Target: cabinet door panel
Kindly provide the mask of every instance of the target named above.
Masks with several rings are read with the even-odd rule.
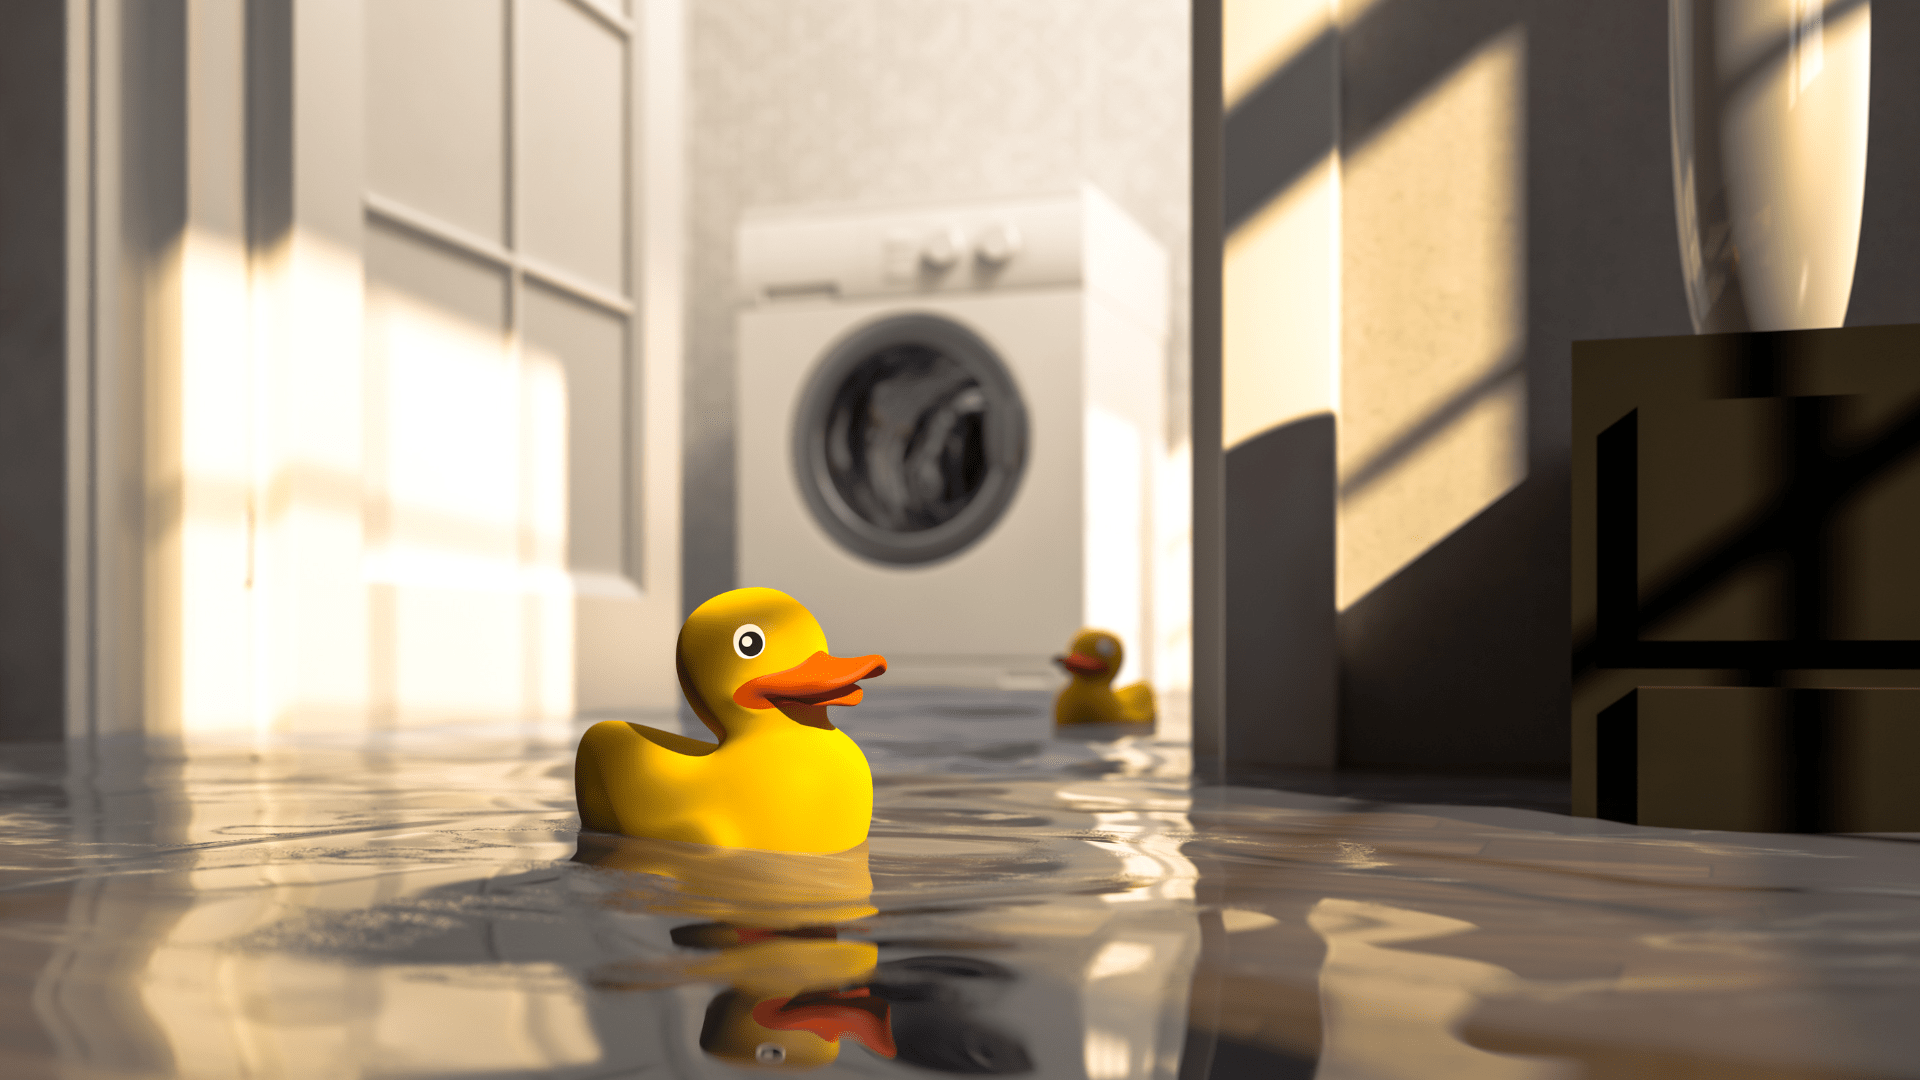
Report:
[[[626,43],[565,0],[527,0],[522,7],[517,125],[521,248],[528,256],[617,292],[626,292],[626,180],[627,168]]]
[[[506,20],[502,0],[381,0],[367,7],[367,177],[369,189],[495,243],[506,243]]]
[[[626,476],[627,438],[626,321],[554,290],[530,284],[526,290],[523,338],[528,364],[560,374],[564,392],[566,424],[566,495],[567,563],[573,570],[622,575],[625,571],[627,492]]]

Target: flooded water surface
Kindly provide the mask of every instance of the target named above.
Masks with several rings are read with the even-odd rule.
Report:
[[[0,885],[1,1073],[11,1077],[722,1077],[781,1070],[864,1076],[1455,1078],[1920,1076],[1920,845],[1900,837],[1791,837],[1632,828],[1525,810],[1397,804],[1252,789],[1190,787],[1184,743],[1170,736],[1053,739],[1040,695],[900,695],[842,718],[875,764],[878,808],[868,844],[833,857],[725,850],[580,833],[571,791],[573,732],[429,732],[370,741],[22,748],[4,757],[9,851]]]

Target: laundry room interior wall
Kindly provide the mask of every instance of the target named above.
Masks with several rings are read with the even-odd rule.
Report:
[[[1691,334],[1675,221],[1666,3],[1588,4],[1461,0],[1442,6],[1411,0],[1224,0],[1224,418],[1226,759],[1258,783],[1297,767],[1559,774],[1592,750],[1568,725],[1570,355],[1574,341]],[[1873,6],[1871,118],[1859,252],[1846,326],[1920,320],[1913,263],[1920,170],[1920,120],[1913,110],[1920,4]]]
[[[1189,179],[1189,12],[1182,0],[955,0],[938,4],[893,0],[694,0],[689,9],[690,250],[686,393],[683,596],[687,608],[738,584],[735,545],[735,313],[743,299],[734,281],[734,230],[747,207],[879,199],[960,199],[1064,191],[1088,180],[1114,199],[1172,253],[1170,343],[1165,397],[1169,447],[1186,444]]]

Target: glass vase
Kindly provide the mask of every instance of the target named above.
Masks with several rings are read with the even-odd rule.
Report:
[[[1833,327],[1843,323],[1852,286],[1860,227],[1867,151],[1871,14],[1870,0],[1670,0],[1670,88],[1675,192],[1681,259],[1693,325],[1698,333]]]

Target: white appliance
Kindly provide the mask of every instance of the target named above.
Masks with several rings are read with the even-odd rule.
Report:
[[[815,611],[839,654],[883,653],[889,659],[888,683],[1042,688],[1058,681],[1049,661],[1083,625],[1119,633],[1130,653],[1120,678],[1152,677],[1152,476],[1165,446],[1162,393],[1167,347],[1168,271],[1165,250],[1103,194],[1085,187],[1064,195],[949,204],[785,208],[750,211],[740,224],[736,265],[748,305],[738,318],[737,473],[740,583],[787,590]]]

